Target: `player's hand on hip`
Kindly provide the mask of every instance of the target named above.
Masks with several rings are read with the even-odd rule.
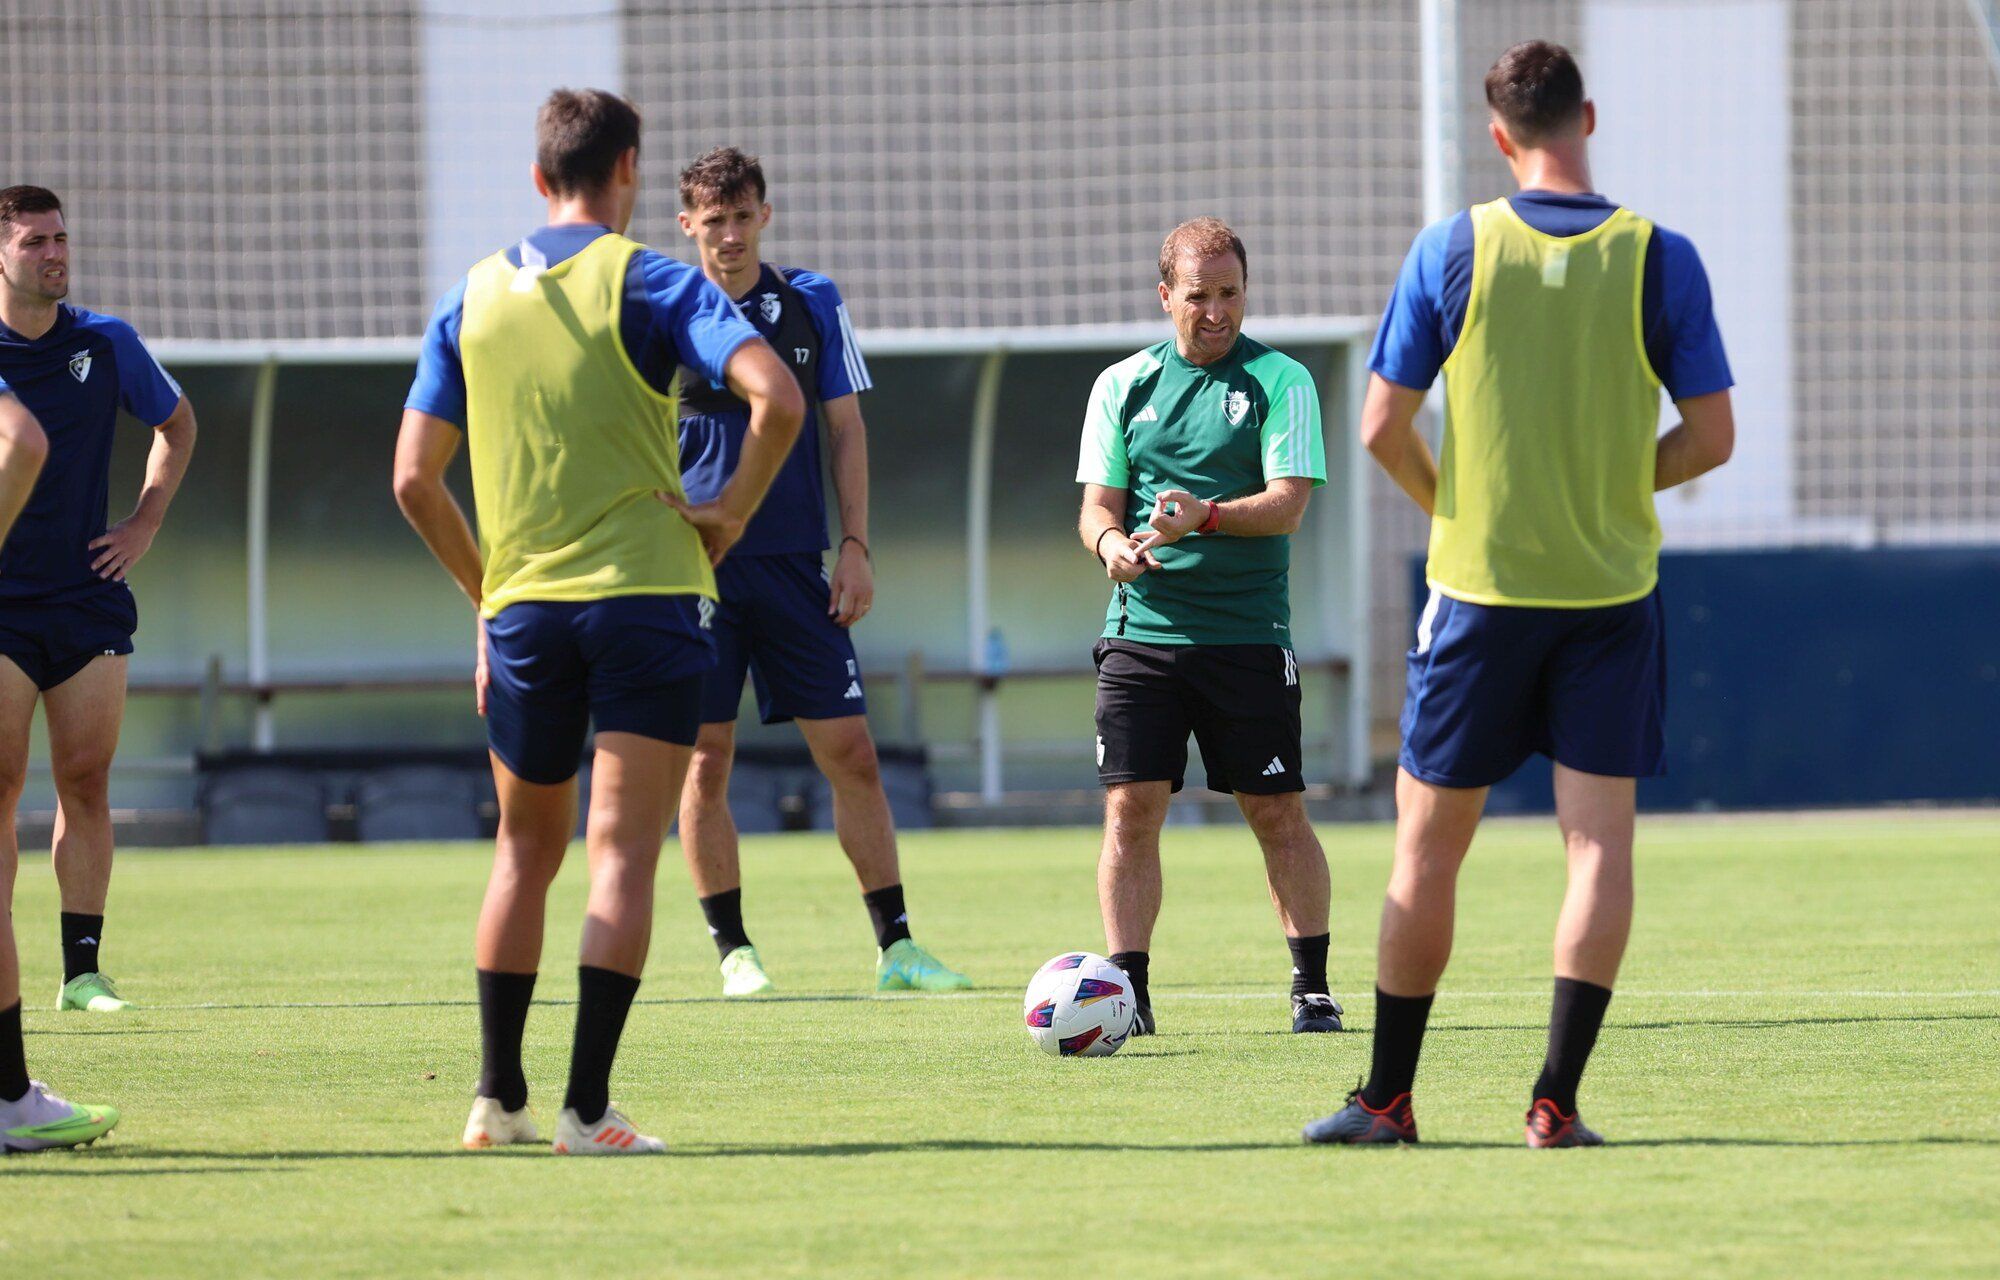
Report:
[[[741,538],[747,523],[746,519],[727,511],[719,499],[697,505],[689,504],[685,499],[664,491],[656,491],[656,497],[681,515],[698,532],[712,565],[719,564],[733,545]]]
[[[840,627],[851,627],[871,610],[875,590],[872,568],[866,554],[857,542],[847,541],[842,543],[829,584],[830,588],[828,613]]]
[[[102,579],[123,582],[130,570],[149,550],[158,531],[158,524],[141,516],[135,515],[113,526],[87,545],[97,553],[92,562],[92,569]]]
[[[483,618],[475,614],[476,633],[475,696],[476,712],[483,717],[487,714],[487,701],[490,676],[488,641]]]

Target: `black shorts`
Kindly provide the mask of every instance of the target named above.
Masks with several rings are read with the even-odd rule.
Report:
[[[1097,669],[1096,716],[1100,784],[1166,780],[1176,792],[1184,785],[1190,732],[1199,747],[1211,791],[1256,794],[1303,792],[1301,699],[1295,654],[1279,645],[1158,645],[1106,638],[1092,650]]]

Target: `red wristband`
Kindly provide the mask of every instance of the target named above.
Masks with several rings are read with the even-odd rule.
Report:
[[[1195,532],[1203,534],[1213,533],[1219,530],[1220,522],[1220,504],[1210,500],[1207,504],[1208,509],[1204,521]]]

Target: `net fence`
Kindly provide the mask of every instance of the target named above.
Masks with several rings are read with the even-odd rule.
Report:
[[[152,338],[294,342],[415,337],[445,274],[465,266],[438,236],[492,208],[525,210],[526,124],[478,132],[578,72],[538,64],[542,51],[595,47],[605,77],[646,113],[649,181],[634,234],[675,250],[673,171],[699,151],[727,142],[761,154],[774,184],[776,255],[834,275],[862,329],[963,330],[1149,320],[1153,260],[1165,229],[1196,212],[1228,218],[1249,242],[1256,312],[1302,318],[1377,314],[1423,212],[1419,5],[1356,0],[1192,6],[1160,0],[676,0],[491,0],[11,0],[2,6],[0,182],[36,182],[61,191],[73,215],[80,301],[130,318]],[[1947,0],[1768,0],[1780,15],[1787,236],[1784,519],[1716,517],[1738,541],[2000,539],[2000,82],[1976,3]],[[1480,75],[1503,47],[1537,35],[1572,45],[1592,72],[1592,34],[1624,0],[1471,0],[1451,6],[1458,100],[1452,173],[1461,202],[1502,194],[1509,178],[1485,135]],[[1408,554],[1422,546],[1423,522],[1385,483],[1371,495],[1377,707],[1397,705],[1396,662],[1409,623]],[[1632,0],[1724,43],[1749,0]],[[1685,75],[1660,65],[1662,88]]]
[[[419,332],[427,314],[422,284],[422,66],[418,16],[410,6],[169,0],[10,0],[0,7],[0,40],[8,70],[0,85],[0,183],[33,182],[61,194],[71,223],[80,300],[126,317],[152,337],[214,339],[322,339],[401,336]]]

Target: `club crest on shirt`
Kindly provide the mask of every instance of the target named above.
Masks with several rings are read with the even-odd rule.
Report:
[[[68,367],[73,377],[80,383],[86,382],[92,363],[92,357],[88,350],[82,350],[72,355],[69,360]]]
[[[782,303],[779,295],[774,292],[767,292],[761,295],[759,303],[759,311],[766,325],[775,325],[779,319],[782,311]]]
[[[1246,391],[1238,389],[1227,392],[1224,402],[1224,415],[1231,426],[1240,425],[1249,411],[1251,401]]]

